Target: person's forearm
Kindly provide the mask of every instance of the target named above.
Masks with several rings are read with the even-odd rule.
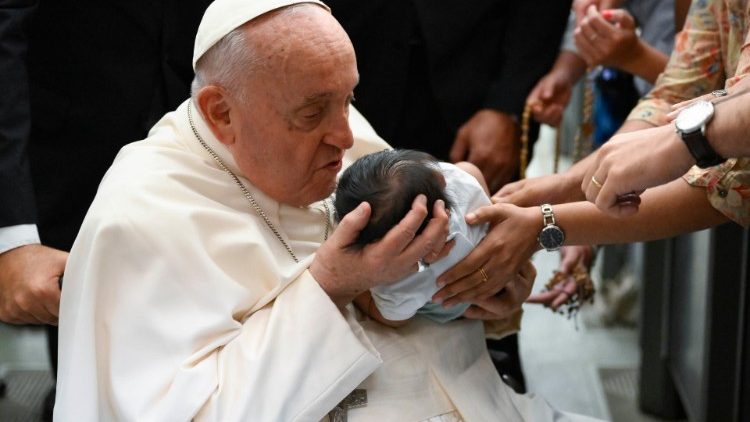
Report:
[[[690,186],[681,178],[668,184],[646,191],[642,196],[642,203],[638,213],[630,217],[620,218],[610,216],[602,212],[591,202],[583,202],[555,205],[554,210],[557,222],[566,231],[566,245],[606,244],[656,240],[711,227],[729,220],[710,205],[704,188]]]
[[[668,56],[650,45],[639,39],[632,54],[628,54],[624,59],[613,64],[613,65],[627,72],[642,78],[653,84],[666,66],[668,61]]]
[[[617,131],[616,134],[631,132],[644,129],[655,127],[655,125],[651,123],[644,120],[636,119],[631,119],[625,121]]]
[[[561,50],[553,66],[552,72],[557,72],[564,77],[567,82],[571,85],[573,85],[582,77],[583,77],[586,71],[586,62],[578,55],[570,51]]]
[[[748,136],[750,132],[750,90],[745,90],[715,102],[715,115],[707,127],[706,137],[716,152],[723,157],[750,157],[750,140]]]

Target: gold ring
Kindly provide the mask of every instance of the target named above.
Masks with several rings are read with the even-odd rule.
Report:
[[[482,277],[482,282],[487,282],[489,279],[484,269],[485,268],[480,267],[478,271],[479,271]]]
[[[594,177],[596,176],[592,176],[591,178],[591,182],[598,188],[601,189],[603,185]]]

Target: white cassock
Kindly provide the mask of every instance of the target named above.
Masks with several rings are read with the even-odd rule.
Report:
[[[146,140],[125,146],[104,178],[70,254],[61,301],[59,365],[55,419],[62,421],[186,421],[190,419],[216,421],[319,421],[356,387],[367,388],[368,406],[348,411],[349,421],[419,421],[455,410],[467,421],[568,420],[540,398],[516,395],[501,382],[486,352],[481,322],[462,320],[440,325],[419,319],[401,329],[389,329],[349,309],[342,314],[306,270],[325,235],[325,214],[321,202],[300,208],[279,204],[241,178],[302,262],[296,264],[273,233],[251,208],[238,187],[198,143],[188,123],[187,102],[158,122]],[[350,120],[356,142],[345,158],[345,166],[361,155],[389,147],[353,107]],[[214,137],[197,112],[192,111],[198,132],[236,174],[240,174],[229,153]]]

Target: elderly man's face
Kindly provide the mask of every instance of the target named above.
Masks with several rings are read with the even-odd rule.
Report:
[[[253,184],[278,201],[297,206],[303,206],[326,197],[333,191],[337,174],[341,168],[344,151],[352,146],[353,140],[348,121],[349,108],[358,79],[354,50],[344,31],[329,13],[314,6],[303,13],[294,14],[281,22],[268,22],[278,26],[271,29],[275,46],[262,52],[264,58],[269,57],[269,65],[246,85],[248,101],[240,106],[240,125],[237,140],[231,150],[242,172]]]

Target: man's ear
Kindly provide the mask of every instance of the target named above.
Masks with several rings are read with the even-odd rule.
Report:
[[[196,96],[197,106],[208,126],[219,141],[226,145],[230,145],[234,143],[236,138],[236,129],[232,123],[230,112],[233,103],[226,90],[221,87],[213,85],[209,85],[200,89]]]

